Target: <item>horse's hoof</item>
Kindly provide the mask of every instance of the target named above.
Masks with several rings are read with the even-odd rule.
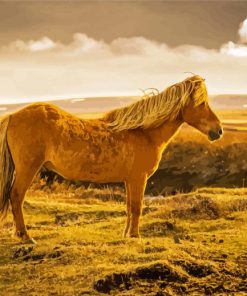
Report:
[[[26,239],[21,242],[24,244],[37,244],[37,242],[32,238],[28,238],[30,239]]]
[[[123,240],[124,239],[127,238],[128,235],[127,232],[124,232],[122,235]]]
[[[13,231],[12,237],[17,240],[18,240],[20,244],[36,244],[38,243],[25,232],[15,231],[14,233]]]
[[[131,238],[140,238],[140,235],[137,233],[132,233],[134,234],[129,234],[128,237]]]

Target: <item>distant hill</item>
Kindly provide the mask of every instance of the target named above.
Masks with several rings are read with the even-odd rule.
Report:
[[[211,96],[212,106],[217,109],[226,110],[233,109],[231,110],[241,109],[245,109],[247,112],[247,94],[235,95],[237,94],[226,94],[222,95],[219,95]]]
[[[74,114],[91,113],[101,113],[106,112],[112,109],[121,107],[130,104],[138,99],[140,97],[128,97],[123,96],[121,97],[94,97],[86,98],[66,99],[62,100],[48,101],[48,102],[56,105],[65,110]],[[17,110],[22,108],[31,103],[9,104],[0,104],[0,116],[7,113],[11,113]]]
[[[130,104],[140,98],[136,96],[131,97],[129,96],[122,96],[120,97],[95,97],[76,99],[66,99],[62,100],[50,101],[52,103],[60,107],[65,110],[74,114],[91,113],[101,113]],[[223,110],[233,110],[240,109],[247,110],[247,95],[242,95],[226,94],[224,95],[219,95],[211,96],[211,103],[213,108]],[[0,104],[0,115],[13,112],[23,107],[29,103],[11,104]]]

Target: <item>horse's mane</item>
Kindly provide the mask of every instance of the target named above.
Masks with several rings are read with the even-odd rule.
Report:
[[[127,130],[139,128],[145,129],[159,126],[165,121],[170,121],[176,119],[182,108],[188,104],[190,98],[190,94],[195,91],[193,95],[194,104],[198,105],[206,101],[208,97],[206,88],[203,77],[196,75],[186,79],[167,88],[159,94],[144,95],[142,99],[128,106],[110,111],[104,115],[103,120],[106,121],[108,126],[114,130],[117,131]]]

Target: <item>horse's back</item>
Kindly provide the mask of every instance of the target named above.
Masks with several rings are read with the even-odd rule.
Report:
[[[15,132],[22,136],[26,135],[35,137],[35,134],[39,136],[44,133],[46,138],[53,132],[57,129],[67,129],[77,125],[81,125],[83,121],[79,118],[67,112],[52,104],[46,103],[35,103],[27,106],[17,111],[11,115],[10,126],[9,128],[15,130]]]
[[[153,151],[148,138],[144,137],[142,130],[115,132],[108,128],[106,122],[102,119],[84,120],[70,114],[51,104],[43,103],[36,103],[28,106],[11,115],[8,133],[8,140],[13,159],[15,163],[19,162],[28,166],[39,164],[48,164],[55,171],[69,179],[76,179],[102,182],[106,182],[124,181],[132,172],[134,163],[138,162],[139,156],[145,154],[141,161],[142,165],[148,173],[154,165],[156,152]]]

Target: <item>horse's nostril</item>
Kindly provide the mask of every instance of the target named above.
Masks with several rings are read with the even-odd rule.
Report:
[[[218,132],[220,136],[221,135],[223,134],[223,130],[221,129],[220,128]]]
[[[210,140],[212,141],[216,140],[220,138],[220,136],[219,132],[216,132],[212,130],[210,130],[208,134]]]

